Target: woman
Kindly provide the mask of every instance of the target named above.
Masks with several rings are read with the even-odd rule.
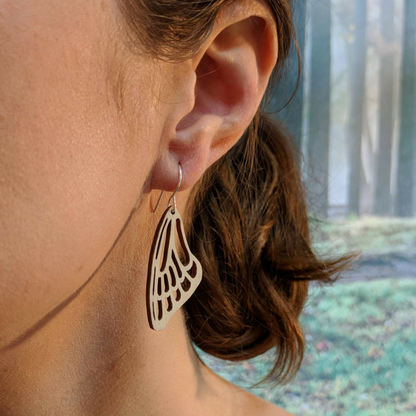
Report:
[[[306,298],[308,280],[329,280],[337,265],[320,263],[310,250],[305,206],[289,145],[283,135],[257,111],[271,76],[280,70],[289,50],[292,33],[290,0],[89,0],[0,0],[0,415],[199,415],[285,415],[289,414],[222,380],[200,362],[190,342],[223,359],[243,360],[277,347],[276,361],[269,378],[283,382],[296,373],[302,358],[303,340],[298,318]],[[162,271],[160,255],[167,256],[175,249],[180,262],[178,274],[192,258],[195,262],[188,277],[202,279],[181,293],[194,292],[184,304],[175,294],[174,307],[157,302],[158,281],[152,289],[152,270]],[[167,246],[166,229],[161,232],[160,220],[166,214],[179,214],[185,223],[186,237],[174,235],[174,247]],[[154,247],[159,238],[164,249],[161,255]],[[169,201],[176,188],[175,205]],[[165,191],[156,211],[160,191]]]

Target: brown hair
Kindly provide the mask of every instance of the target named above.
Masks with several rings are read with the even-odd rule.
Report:
[[[282,383],[289,381],[296,373],[301,365],[304,349],[304,337],[298,319],[307,297],[309,281],[333,283],[349,258],[326,262],[317,258],[311,249],[306,205],[300,175],[296,166],[291,141],[260,108],[250,126],[240,140],[228,153],[207,170],[191,194],[187,209],[187,233],[191,250],[201,262],[204,274],[200,287],[185,305],[187,327],[192,340],[202,350],[219,358],[236,361],[250,359],[276,346],[275,364],[266,379]],[[118,0],[133,34],[139,35],[140,41],[151,54],[161,59],[185,59],[193,55],[210,32],[219,9],[233,0]],[[273,78],[277,80],[294,38],[290,0],[268,0],[277,22],[279,56]]]

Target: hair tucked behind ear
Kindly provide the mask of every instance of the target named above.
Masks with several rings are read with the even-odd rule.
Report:
[[[188,236],[191,249],[201,262],[204,273],[202,282],[193,296],[185,305],[189,332],[196,345],[209,354],[225,359],[238,361],[255,357],[273,347],[277,347],[274,367],[268,376],[283,383],[296,373],[302,361],[304,346],[304,340],[298,319],[307,296],[308,281],[315,280],[327,283],[335,280],[332,276],[342,269],[346,259],[329,263],[318,259],[311,250],[306,206],[300,176],[295,164],[290,141],[265,114],[259,113],[246,134],[234,148],[207,171],[191,196],[187,216],[191,220],[188,225]]]
[[[204,272],[202,283],[185,305],[189,333],[195,344],[208,354],[234,361],[250,359],[276,346],[276,360],[268,378],[285,383],[295,374],[301,364],[304,348],[304,340],[298,319],[306,300],[309,280],[331,283],[348,261],[348,257],[328,263],[317,258],[311,249],[305,200],[300,177],[295,164],[290,140],[264,113],[258,112],[245,134],[227,154],[207,170],[192,192],[187,209],[187,232],[191,250],[201,262]],[[210,31],[220,8],[234,0],[118,0],[132,34],[151,54],[160,59],[177,60],[185,59],[196,52]],[[294,34],[290,0],[266,0],[276,18],[279,58],[273,75],[276,81],[288,54]]]

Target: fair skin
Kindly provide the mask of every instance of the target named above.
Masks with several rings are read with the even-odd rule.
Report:
[[[121,16],[114,0],[71,0],[0,0],[0,203],[0,414],[25,415],[227,416],[242,415],[284,416],[288,413],[253,396],[221,379],[199,362],[190,344],[182,313],[178,312],[162,332],[151,331],[147,321],[145,295],[147,264],[151,243],[162,209],[153,214],[152,210],[161,190],[167,191],[162,201],[163,208],[177,184],[179,162],[184,176],[178,199],[178,209],[183,212],[190,191],[206,169],[233,146],[249,124],[259,104],[277,56],[274,22],[269,9],[261,2],[238,0],[221,11],[211,34],[194,57],[180,63],[168,63],[155,60],[128,47],[122,33]]]

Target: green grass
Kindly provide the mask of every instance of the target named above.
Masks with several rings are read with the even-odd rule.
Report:
[[[380,255],[392,253],[416,254],[416,218],[409,219],[389,218],[365,217],[364,218],[348,221],[316,222],[311,220],[311,225],[312,237],[315,249],[324,255],[338,255],[359,250],[368,255]]]
[[[307,340],[307,348],[302,366],[295,380],[289,385],[275,389],[265,386],[251,391],[299,416],[393,416],[397,415],[416,416],[416,280],[392,278],[367,282],[338,282],[332,287],[312,289],[301,320]],[[206,363],[224,378],[247,389],[258,381],[270,368],[272,355],[269,353],[238,365],[232,365],[201,354]]]

